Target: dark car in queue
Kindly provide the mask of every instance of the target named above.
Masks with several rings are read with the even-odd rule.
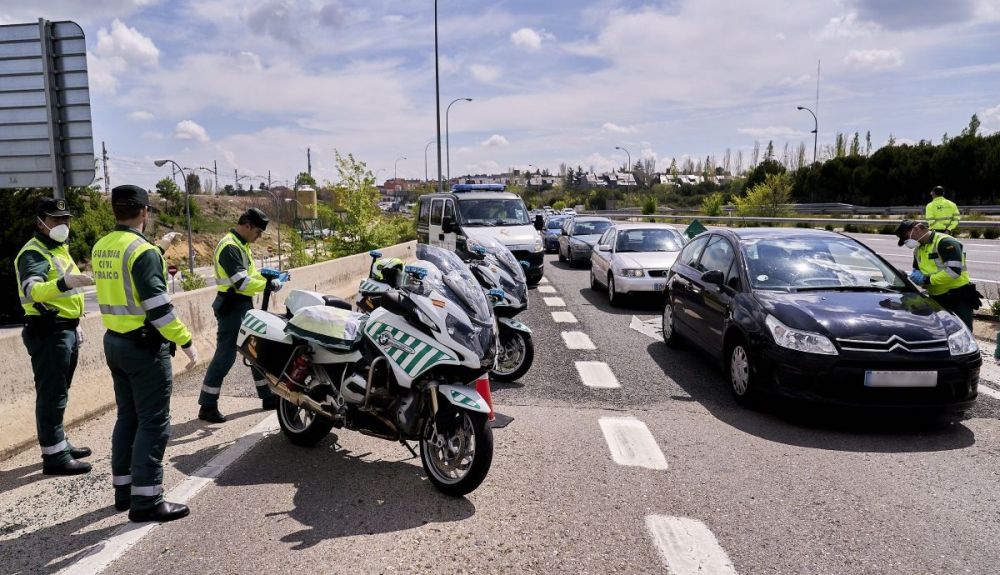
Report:
[[[560,232],[558,250],[559,261],[563,262],[568,261],[571,266],[581,262],[589,264],[593,247],[604,233],[612,226],[613,222],[609,218],[594,216],[572,216],[564,222]]]
[[[565,215],[552,215],[546,219],[542,232],[544,246],[546,253],[554,253],[558,251],[559,247],[559,239],[563,223],[571,216]]]
[[[981,357],[976,341],[967,326],[915,287],[904,275],[862,243],[841,234],[819,230],[759,229],[719,229],[696,237],[685,246],[668,274],[666,303],[663,313],[663,337],[668,346],[685,339],[723,363],[731,390],[740,403],[749,403],[766,395],[779,395],[831,404],[924,409],[956,413],[969,409],[976,401]]]

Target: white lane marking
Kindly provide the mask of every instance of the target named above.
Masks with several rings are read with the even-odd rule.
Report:
[[[549,278],[543,277],[540,279],[539,284],[546,284],[550,283],[548,279]]]
[[[982,364],[980,370],[980,377],[981,381],[980,388],[981,392],[985,386],[982,382],[987,381],[1000,386],[1000,362],[994,359],[995,345],[991,342],[983,340],[977,340],[982,356]],[[994,389],[990,389],[984,394],[1000,399],[1000,396],[996,396],[991,393],[997,391]]]
[[[711,530],[703,523],[695,519],[662,515],[649,515],[645,520],[647,529],[663,561],[671,575],[736,575],[737,571],[726,553],[719,544]]]
[[[586,333],[579,331],[566,331],[561,332],[561,336],[567,348],[573,350],[593,350],[597,348]]]
[[[557,312],[551,312],[552,317],[554,322],[559,323],[577,323],[577,319],[575,317],[571,312],[565,311],[561,311]]]
[[[982,383],[980,383],[978,387],[978,393],[986,395],[995,399],[1000,400],[1000,393],[992,388]]]
[[[566,305],[564,301],[561,297],[544,297],[543,299],[545,304],[550,307],[565,307]]]
[[[648,320],[643,320],[633,314],[630,324],[630,329],[637,331],[653,339],[662,341],[662,317],[655,317]]]
[[[537,291],[540,293],[556,293],[556,289],[553,286],[549,285],[544,285],[537,287]]]
[[[604,362],[592,361],[576,361],[575,365],[582,382],[585,386],[595,388],[619,388],[620,384],[608,365]]]
[[[656,470],[666,470],[668,466],[667,462],[655,439],[645,424],[640,420],[630,417],[601,417],[599,423],[613,459],[618,465],[639,467]]]
[[[165,500],[178,503],[187,503],[199,492],[214,481],[226,468],[245,454],[263,437],[278,430],[277,416],[273,414],[246,432],[233,444],[164,495]],[[103,571],[114,561],[123,555],[145,536],[159,525],[158,523],[135,523],[129,522],[119,528],[106,539],[95,545],[90,552],[62,570],[59,574],[72,575],[96,574]]]

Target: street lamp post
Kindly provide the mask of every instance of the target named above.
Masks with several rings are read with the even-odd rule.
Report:
[[[458,101],[464,101],[471,102],[472,98],[457,98],[450,102],[446,109],[446,153],[447,177],[450,183],[450,152],[449,129],[449,115],[451,106]]]
[[[186,221],[188,247],[189,271],[192,276],[194,275],[194,256],[192,236],[191,218],[190,213],[190,192],[188,179],[184,172],[183,168],[173,160],[166,159],[154,160],[154,166],[161,167],[168,163],[172,164],[180,171],[185,182],[185,187]]]
[[[436,140],[430,140],[425,146],[425,185],[429,181],[428,176],[428,163],[427,154],[429,145],[436,142]]]
[[[438,0],[434,1],[434,35],[435,57],[435,103],[436,119],[437,165],[438,193],[443,192],[440,132],[440,92],[439,69],[438,46]]]
[[[624,151],[627,155],[628,160],[627,161],[627,171],[630,172],[632,171],[632,166],[629,151],[625,148],[620,146],[616,146],[615,149]]]
[[[802,106],[797,106],[797,110],[804,110],[809,112],[813,116],[814,120],[814,129],[812,132],[814,135],[814,146],[813,163],[815,164],[817,160],[818,129],[818,119],[815,113],[810,108]]]

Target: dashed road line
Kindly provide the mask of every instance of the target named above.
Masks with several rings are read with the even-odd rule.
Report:
[[[537,287],[537,291],[540,293],[556,293],[556,288],[550,285],[542,285]]]
[[[650,515],[645,518],[646,527],[668,571],[673,575],[736,575],[737,571],[726,553],[722,548],[709,528],[700,521],[690,518],[661,515]]]
[[[550,307],[566,307],[565,301],[560,297],[544,297],[543,299],[545,304]]]
[[[656,470],[666,470],[669,466],[654,437],[645,424],[640,420],[630,417],[601,417],[599,423],[613,459],[618,465],[639,467]]]
[[[614,374],[606,363],[597,361],[576,361],[575,365],[582,382],[585,386],[593,388],[619,388],[620,384]]]
[[[561,336],[567,348],[573,350],[593,350],[597,348],[586,333],[579,331],[563,331]]]
[[[538,283],[541,284],[546,284],[550,283],[548,279],[548,278],[543,276]]]
[[[571,312],[565,311],[558,311],[556,312],[551,312],[552,318],[554,322],[559,323],[578,323],[576,318]]]

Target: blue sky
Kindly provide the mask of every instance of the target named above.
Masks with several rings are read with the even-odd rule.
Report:
[[[626,147],[634,160],[653,157],[662,171],[676,158],[748,154],[755,142],[812,146],[812,117],[795,107],[815,105],[817,59],[822,61],[819,112],[821,153],[838,132],[870,131],[876,148],[892,135],[904,142],[957,134],[977,112],[986,131],[1000,131],[1000,0],[834,0],[827,2],[773,0],[573,1],[439,1],[442,134],[446,104],[457,97],[474,99],[453,105],[449,119],[451,176],[536,166],[557,172],[561,163],[602,171],[624,162]],[[367,0],[0,0],[0,23],[29,22],[42,18],[78,21],[87,33],[95,140],[107,142],[112,184],[133,183],[149,186],[167,171],[152,167],[153,158],[169,157],[188,167],[219,165],[220,185],[233,182],[234,172],[289,180],[306,168],[306,147],[313,150],[313,174],[320,180],[335,180],[334,149],[366,161],[382,180],[393,176],[423,178],[425,145],[435,138],[433,3]],[[435,145],[427,151],[429,173],[436,174]]]

